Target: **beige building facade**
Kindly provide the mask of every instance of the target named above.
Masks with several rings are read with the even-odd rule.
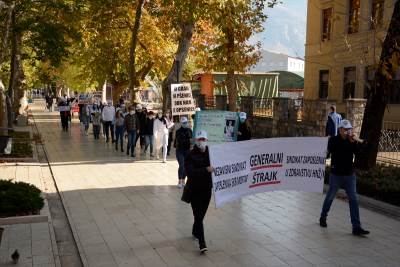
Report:
[[[385,37],[393,11],[395,0],[308,0],[308,4],[305,67],[305,79],[304,98],[308,100],[324,99],[335,102],[340,113],[345,111],[345,99],[361,99],[367,96],[369,87],[373,86],[374,67],[379,61],[381,50],[381,45]],[[393,89],[390,97],[388,110],[385,115],[385,121],[400,121],[400,72],[399,72],[397,85]]]

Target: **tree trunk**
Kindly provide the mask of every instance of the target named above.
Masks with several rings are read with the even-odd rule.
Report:
[[[130,53],[129,74],[129,89],[132,95],[132,100],[136,102],[136,93],[135,88],[136,76],[135,63],[136,53],[137,39],[139,31],[141,19],[143,4],[144,6],[144,0],[139,0],[138,3],[136,10],[135,21],[134,26],[132,29],[132,33],[130,49]]]
[[[182,22],[181,27],[181,33],[178,47],[173,64],[167,76],[164,80],[162,84],[163,103],[163,107],[164,111],[171,108],[170,91],[170,85],[174,82],[178,82],[182,77],[183,69],[189,50],[191,41],[193,34],[195,23],[193,18],[193,14],[191,14],[186,21]]]
[[[390,90],[392,90],[392,80],[398,69],[400,58],[400,1],[397,1],[395,5],[393,13],[386,37],[383,43],[380,61],[375,76],[375,87],[371,91],[368,98],[364,114],[360,137],[368,142],[368,148],[366,152],[357,156],[356,161],[356,167],[363,169],[368,169],[375,166],[377,157],[380,137],[381,136],[382,124]]]
[[[16,22],[16,18],[15,11],[13,11],[11,17],[11,27],[12,31],[11,40],[11,52],[10,71],[10,75],[9,84],[8,88],[6,102],[7,100],[7,107],[8,127],[12,129],[13,115],[12,117],[14,104],[13,102],[14,96],[14,92],[16,85],[18,73],[17,58],[17,45],[18,47],[17,40],[17,36],[15,28]]]
[[[225,32],[227,43],[227,76],[226,80],[228,97],[229,105],[229,111],[236,111],[237,99],[237,91],[235,79],[235,54],[234,56],[235,50],[235,46],[234,31],[232,17],[234,16],[233,12],[234,12],[232,1],[228,1],[228,14],[227,19],[228,21],[226,34]]]
[[[7,135],[8,131],[8,130],[5,129],[8,127],[8,116],[7,99],[4,85],[3,84],[1,78],[0,79],[0,136],[3,135]],[[1,66],[3,62],[4,56],[6,54],[9,32],[14,8],[14,4],[12,4],[8,9],[6,17],[6,19],[4,22],[4,28],[3,32],[1,45],[0,50],[0,66]]]
[[[9,32],[12,19],[13,9],[14,11],[14,4],[12,4],[8,9],[6,17],[6,19],[4,22],[4,28],[0,50],[0,66],[2,65],[5,53],[6,53],[8,40]]]

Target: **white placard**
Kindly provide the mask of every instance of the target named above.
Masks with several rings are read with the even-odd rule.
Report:
[[[243,196],[262,192],[282,190],[291,190],[311,192],[322,192],[323,188],[325,171],[325,162],[328,138],[322,137],[296,137],[292,138],[280,138],[260,139],[215,145],[211,145],[209,149],[211,166],[215,167],[212,176],[216,207],[220,207],[222,204],[236,200]]]
[[[195,107],[193,99],[192,92],[190,84],[186,83],[182,84],[171,84],[171,90],[172,112],[173,117],[174,116],[185,115],[191,115],[195,113]]]

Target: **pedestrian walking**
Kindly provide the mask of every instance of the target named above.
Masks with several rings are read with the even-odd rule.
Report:
[[[205,242],[203,220],[207,211],[211,197],[212,182],[211,175],[214,169],[210,164],[209,154],[207,144],[207,132],[201,130],[196,133],[195,145],[185,160],[185,168],[188,178],[187,186],[191,189],[191,198],[190,200],[194,218],[194,222],[192,230],[192,234],[199,242],[199,247],[201,254],[208,250]]]
[[[64,98],[60,98],[58,104],[59,109],[60,111],[60,115],[61,123],[63,131],[68,131],[68,123],[70,110],[69,112],[69,106],[66,99]]]
[[[176,131],[175,135],[174,146],[176,149],[176,158],[178,162],[178,187],[183,188],[185,184],[186,173],[185,168],[185,160],[188,155],[190,151],[191,141],[192,135],[192,131],[189,126],[187,117],[181,117],[181,127]]]
[[[353,235],[366,235],[370,232],[365,230],[361,227],[361,225],[359,214],[359,209],[356,190],[356,177],[354,172],[353,159],[355,154],[359,153],[363,140],[358,139],[352,132],[352,128],[351,123],[347,120],[342,120],[339,125],[339,135],[330,138],[328,144],[328,155],[331,155],[331,172],[329,178],[329,188],[322,209],[320,219],[320,227],[327,227],[327,222],[326,222],[329,210],[337,192],[340,188],[344,188],[348,198],[349,204]]]
[[[115,109],[112,105],[111,101],[109,101],[106,106],[103,107],[102,116],[102,118],[104,123],[106,140],[107,144],[109,141],[110,133],[111,135],[112,143],[116,142],[115,141],[114,136],[114,125],[115,113]]]
[[[82,124],[81,128],[85,135],[88,135],[88,131],[90,123],[91,113],[91,109],[90,105],[86,104],[83,106],[82,115],[81,113]]]
[[[142,152],[145,146],[145,137],[146,127],[147,111],[146,107],[139,105],[137,105],[137,111],[136,113],[139,120],[139,135],[137,135],[135,142],[135,147],[138,140],[139,140],[141,150]]]
[[[167,155],[168,157],[170,154],[170,153],[172,145],[173,138],[173,134],[175,127],[171,127],[172,128],[169,128],[168,142]],[[168,110],[167,109],[165,116],[170,122],[174,122],[173,119],[173,118],[170,111]]]
[[[120,110],[116,112],[115,125],[115,148],[118,152],[118,141],[120,144],[121,153],[122,152],[124,152],[123,145],[125,123],[124,118],[122,114],[122,110]]]
[[[155,143],[156,153],[156,158],[158,161],[160,152],[162,149],[163,155],[163,163],[167,163],[166,162],[168,147],[169,129],[173,127],[174,124],[170,121],[167,117],[163,116],[162,111],[159,111],[157,117],[154,122],[154,128],[153,130]]]
[[[136,157],[135,149],[136,143],[136,138],[139,125],[139,120],[135,112],[135,110],[132,105],[129,108],[129,112],[125,117],[125,127],[127,134],[128,139],[127,148],[127,154],[128,156],[130,152],[131,157]]]
[[[91,113],[92,119],[92,123],[93,129],[94,139],[98,140],[99,139],[101,123],[101,111],[99,105],[96,103],[94,103],[93,106]]]
[[[244,112],[240,112],[239,115],[239,125],[237,135],[237,141],[241,141],[250,140],[251,138],[251,130],[249,124],[248,126],[247,114]]]
[[[147,152],[147,150],[150,146],[150,157],[153,158],[154,158],[153,148],[154,146],[154,125],[155,115],[153,111],[150,111],[145,121],[144,130],[143,134],[144,132],[145,144],[143,152],[142,150],[142,155],[145,156]]]
[[[336,108],[333,104],[330,108],[330,112],[328,115],[328,116],[326,124],[326,136],[336,136],[338,135],[338,131],[339,125],[342,119],[341,115],[336,112]]]

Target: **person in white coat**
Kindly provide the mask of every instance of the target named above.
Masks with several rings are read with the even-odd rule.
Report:
[[[155,119],[154,124],[154,131],[153,129],[154,134],[156,149],[156,159],[159,159],[159,154],[162,147],[163,155],[163,163],[167,163],[166,162],[168,147],[169,129],[173,127],[174,123],[173,123],[166,117],[162,115],[162,111],[160,111],[159,110],[157,119]]]
[[[107,106],[104,107],[102,113],[102,119],[104,123],[106,139],[107,144],[109,141],[109,136],[111,132],[111,135],[112,143],[116,142],[115,141],[114,136],[114,123],[113,125],[115,118],[115,109],[112,105],[111,101],[109,101]]]

